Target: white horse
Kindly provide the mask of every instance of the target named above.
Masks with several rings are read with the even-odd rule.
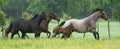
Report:
[[[74,27],[74,31],[78,32],[79,33],[84,33],[89,32],[93,33],[93,34],[95,38],[95,39],[99,40],[99,34],[96,30],[96,23],[99,18],[101,18],[107,20],[108,18],[108,17],[102,9],[97,9],[95,10],[91,13],[92,14],[87,17],[83,19],[77,20],[79,19],[73,19],[67,20],[63,26],[61,27],[65,27],[64,28],[71,24],[72,23]]]

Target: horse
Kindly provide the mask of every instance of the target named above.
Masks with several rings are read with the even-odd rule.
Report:
[[[35,33],[35,36],[36,38],[40,36],[40,32],[39,34],[40,30],[40,26],[39,28],[40,23],[44,20],[46,20],[46,16],[44,12],[40,13],[42,14],[37,14],[29,20],[26,20],[22,18],[15,19],[13,22],[12,21],[8,28],[8,31],[4,33],[6,34],[4,35],[5,37],[10,33],[8,32],[12,31],[11,35],[11,39],[13,39],[14,35],[19,33],[17,32],[20,31],[21,31],[22,35],[22,37],[24,40],[26,33]]]
[[[74,27],[72,23],[70,25],[65,28],[62,28],[61,25],[58,25],[58,26],[54,28],[52,37],[57,37],[55,36],[61,33],[64,35],[60,38],[63,39],[61,38],[67,39],[65,38],[70,38],[70,36],[73,31]]]
[[[49,23],[52,19],[57,20],[59,24],[60,18],[54,13],[52,12],[48,14],[46,19],[48,19],[46,21],[44,20],[41,22],[40,27],[41,32],[48,33],[49,34],[48,37],[49,38],[51,34],[49,30],[48,32],[48,27]]]
[[[9,32],[10,33],[11,32],[12,34],[13,30],[7,31],[10,29],[6,28],[4,29],[3,29],[5,33]],[[18,33],[16,33],[18,36],[20,39],[20,34]],[[27,38],[30,38],[28,37],[30,36],[26,35]],[[5,36],[8,37],[8,34]],[[3,36],[3,35],[2,34],[2,36]]]
[[[41,30],[40,28],[41,32],[44,32],[49,33],[48,39],[49,38],[51,34],[49,30],[48,32],[48,27],[49,23],[52,19],[57,20],[59,24],[60,18],[54,13],[52,12],[48,14],[46,19],[48,20],[43,20],[40,25]],[[5,30],[5,33],[8,29],[7,27]],[[20,36],[18,32],[17,34],[19,37],[20,39]],[[26,37],[29,38],[27,34],[26,33]]]
[[[99,34],[96,30],[96,23],[99,18],[101,18],[105,20],[108,20],[109,17],[106,15],[103,9],[95,9],[88,17],[81,19],[74,19],[66,20],[63,26],[62,27],[66,28],[68,25],[72,23],[74,27],[74,31],[78,32],[79,33],[84,33],[89,32],[93,33],[95,39],[99,40]]]

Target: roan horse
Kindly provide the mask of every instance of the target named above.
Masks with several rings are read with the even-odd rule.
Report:
[[[52,19],[57,20],[59,23],[60,19],[55,13],[52,12],[48,14],[46,19],[48,19],[46,21],[44,20],[41,22],[40,27],[41,32],[49,33],[48,38],[49,38],[51,34],[49,30],[48,32],[48,27],[49,23]]]
[[[38,14],[34,16],[34,17],[29,20],[24,20],[26,19],[19,18],[13,21],[9,26],[7,31],[5,32],[4,37],[7,37],[10,31],[11,32],[12,30],[11,39],[13,38],[15,34],[18,34],[18,31],[21,31],[22,34],[22,38],[25,38],[26,33],[33,33],[34,31],[35,35],[36,38],[40,36],[40,29],[39,24],[40,26],[41,21],[46,20],[46,16],[44,12],[41,13],[43,14]]]
[[[89,32],[93,33],[95,39],[99,40],[99,34],[96,30],[96,23],[99,18],[101,18],[107,20],[108,18],[108,17],[102,9],[95,9],[89,16],[83,19],[78,20],[76,19],[72,19],[65,21],[65,24],[61,27],[65,27],[64,28],[68,26],[68,25],[72,23],[74,27],[74,31],[81,33],[84,33]]]

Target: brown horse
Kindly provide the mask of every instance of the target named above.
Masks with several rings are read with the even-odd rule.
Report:
[[[61,33],[64,35],[60,38],[62,39],[63,37],[64,39],[69,38],[74,28],[75,27],[71,24],[65,28],[62,28],[60,25],[54,28],[52,37],[56,37],[56,35],[57,35]]]
[[[49,38],[51,34],[49,30],[48,32],[48,27],[49,23],[52,19],[57,20],[59,23],[60,19],[55,13],[52,12],[47,15],[47,20],[46,21],[44,20],[41,22],[40,27],[41,32],[44,32],[49,34],[48,37]]]

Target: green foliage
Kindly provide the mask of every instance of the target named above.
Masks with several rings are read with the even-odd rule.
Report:
[[[8,4],[4,7],[3,11],[7,14],[7,17],[10,16],[14,17],[12,18],[21,17],[22,13],[22,12],[26,11],[26,9],[28,6],[28,4],[26,0],[8,0]]]
[[[71,19],[71,16],[69,16],[65,13],[63,11],[63,18],[64,20],[68,20]]]
[[[114,17],[113,18],[118,21],[120,21],[120,9],[114,9],[113,13]]]
[[[7,19],[10,24],[13,20],[14,22],[14,18],[12,17],[10,17]]]
[[[8,1],[9,0],[0,0],[0,10],[7,5]]]
[[[26,12],[25,11],[22,15],[22,18],[29,19],[32,17],[33,17],[33,15]]]
[[[6,25],[5,24],[5,18],[6,14],[2,11],[0,11],[0,26]]]
[[[88,16],[89,13],[92,12],[93,9],[97,8],[101,8],[105,10],[110,17],[111,14],[114,18],[114,16],[115,14],[112,15],[112,14],[110,13],[114,13],[114,11],[114,10],[119,11],[115,8],[118,8],[119,10],[120,6],[119,8],[120,4],[120,0],[7,0],[9,1],[4,0],[0,0],[0,7],[2,4],[2,8],[5,10],[3,10],[7,15],[8,16],[13,16],[13,18],[19,17],[22,16],[22,12],[25,12],[26,11],[31,14],[35,14],[40,12],[43,11],[47,13],[51,12],[55,12],[58,16],[62,17],[62,14],[63,12],[70,16],[74,18],[82,18]]]
[[[47,5],[45,1],[46,0],[28,0],[26,1],[30,4],[29,5],[27,9],[27,11],[29,11],[33,13],[34,14],[39,13],[39,12],[47,10],[47,6],[46,8]]]
[[[116,1],[113,0],[112,3],[114,3],[112,4],[114,6],[112,7],[112,14],[113,14],[113,18],[114,20],[120,21],[120,0],[116,0]],[[114,4],[114,5],[113,4]]]

